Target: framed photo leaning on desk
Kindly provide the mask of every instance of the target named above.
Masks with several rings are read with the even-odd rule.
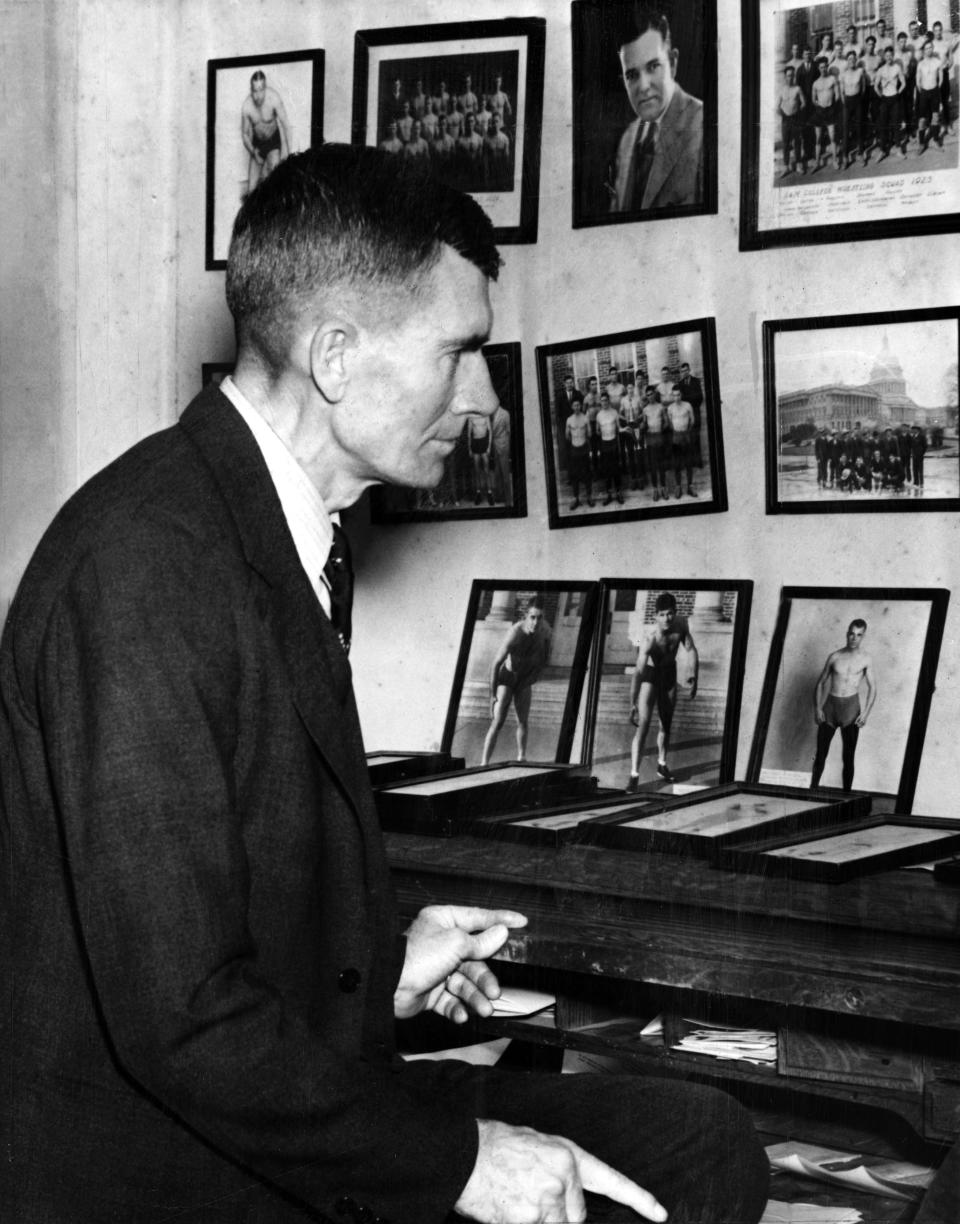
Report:
[[[797,787],[823,787],[872,793],[874,812],[911,812],[950,592],[936,589],[786,587],[782,589],[779,613],[769,656],[748,766],[747,781]]]
[[[465,758],[468,767],[512,760],[569,763],[595,617],[597,586],[592,582],[489,579],[473,580],[440,750]]]

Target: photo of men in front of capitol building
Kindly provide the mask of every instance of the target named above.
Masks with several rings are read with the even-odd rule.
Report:
[[[956,498],[960,492],[957,434],[957,320],[953,318],[881,325],[782,331],[775,335],[777,459],[777,489],[780,502],[850,499]]]

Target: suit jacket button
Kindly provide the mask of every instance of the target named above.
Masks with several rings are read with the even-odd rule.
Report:
[[[356,968],[350,967],[340,972],[338,979],[338,984],[341,991],[345,993],[354,993],[357,989],[361,980],[360,972]]]

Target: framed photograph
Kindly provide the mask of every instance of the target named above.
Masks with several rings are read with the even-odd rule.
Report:
[[[481,818],[470,824],[469,835],[503,841],[557,846],[576,840],[584,825],[596,820],[639,811],[645,806],[643,798],[599,793],[572,803],[565,803],[537,812],[510,813]]]
[[[232,374],[234,367],[234,362],[219,363],[203,362],[201,368],[201,386],[206,387],[212,384],[218,386],[227,375]]]
[[[572,7],[573,74],[573,227],[582,227],[717,213],[717,52],[716,5],[705,0],[668,0],[651,8],[643,18],[636,16],[643,7],[630,0],[574,0]]]
[[[248,193],[291,153],[302,151],[322,141],[324,69],[324,50],[315,49],[207,61],[207,145],[206,270],[225,269],[234,218]]]
[[[453,758],[449,754],[433,751],[376,751],[365,754],[371,785],[375,788],[415,778],[419,778],[462,769],[466,763],[460,758]]]
[[[646,794],[677,794],[734,780],[740,709],[753,582],[738,580],[603,579],[600,583],[598,626],[590,669],[586,756],[601,786],[614,786]]]
[[[951,88],[949,40],[916,36],[893,23],[892,10],[877,3],[808,3],[803,0],[748,0],[743,5],[742,79],[743,89],[740,249],[751,250],[783,245],[853,241],[955,231],[960,217],[960,163]]]
[[[511,760],[568,763],[595,620],[597,585],[591,582],[475,579],[472,586],[440,750],[464,757],[469,767]]]
[[[846,829],[869,815],[871,799],[866,794],[841,798],[832,792],[805,789],[753,786],[732,782],[701,795],[689,795],[666,802],[659,810],[617,816],[590,826],[589,842],[615,848],[685,854],[712,859],[729,847],[755,842],[758,836],[775,834],[784,839],[812,829],[820,836],[839,827]]]
[[[379,788],[373,793],[379,819],[384,828],[446,836],[465,831],[478,816],[518,809],[524,806],[534,809],[569,798],[585,796],[596,787],[595,781],[584,766],[514,761],[401,782]]]
[[[871,792],[875,811],[911,812],[949,597],[947,590],[929,589],[787,587],[782,590],[779,614],[770,651],[747,771],[748,782],[801,787],[807,786]]]
[[[726,511],[727,506],[714,319],[699,319],[663,326],[551,344],[536,348],[546,471],[549,527],[561,528],[640,519],[682,516]]]
[[[438,178],[473,195],[492,219],[499,244],[535,242],[537,236],[546,21],[541,18],[510,18],[501,20],[447,23],[359,31],[355,38],[353,118],[353,143],[376,145],[399,156],[425,158]]]
[[[860,822],[856,828],[827,834],[811,832],[800,838],[768,838],[761,842],[724,852],[720,864],[734,870],[836,883],[840,883],[857,876],[927,861],[956,851],[960,846],[960,821],[932,817],[916,818],[898,817],[878,817]]]
[[[960,307],[769,322],[763,324],[766,418],[767,513],[960,511],[960,452],[957,445],[958,391],[957,374],[960,351]]]
[[[445,460],[444,476],[434,489],[408,489],[396,486],[377,486],[370,491],[371,521],[381,524],[402,522],[526,517],[527,512],[520,343],[487,344],[483,349],[493,387],[500,403],[490,419],[467,419],[454,451]]]

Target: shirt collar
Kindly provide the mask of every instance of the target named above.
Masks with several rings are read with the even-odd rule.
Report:
[[[319,492],[282,439],[239,389],[229,374],[220,384],[220,389],[239,413],[251,431],[265,462],[276,491],[297,552],[311,586],[325,610],[329,614],[329,592],[322,578],[322,572],[328,557],[333,537],[332,521]]]

